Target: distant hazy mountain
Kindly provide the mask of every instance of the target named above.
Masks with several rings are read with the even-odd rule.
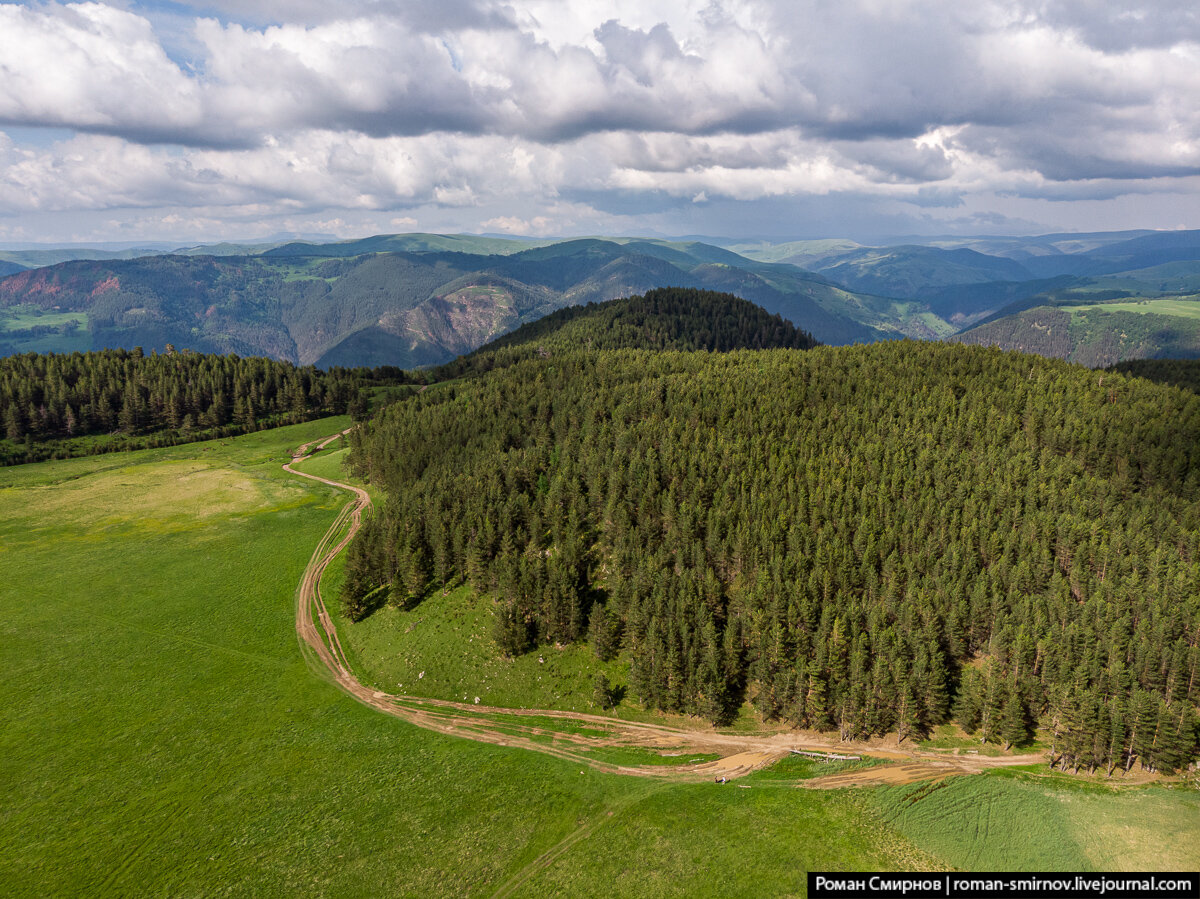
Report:
[[[208,245],[127,259],[129,248],[101,249],[84,261],[79,248],[23,250],[0,253],[0,308],[15,309],[0,317],[0,353],[174,344],[204,351],[258,353],[319,366],[395,364],[408,367],[439,364],[557,309],[633,295],[664,286],[729,292],[780,316],[829,345],[901,336],[935,340],[1036,307],[1120,299],[1137,300],[1200,293],[1200,231],[1136,232],[938,239],[870,248],[845,240],[709,242],[626,238],[585,238],[563,241],[470,235],[400,234],[324,243],[282,239],[273,243]],[[1187,343],[1155,338],[1138,344],[1149,352],[1168,352]]]
[[[151,255],[156,255],[165,251],[148,248],[109,250],[97,248],[47,248],[45,249],[10,250],[0,250],[0,265],[16,266],[11,271],[50,265],[68,261],[128,259]]]
[[[217,256],[240,255],[255,255],[279,245],[279,241],[260,243],[222,243],[179,248],[168,245],[114,248],[110,246],[81,247],[77,246],[53,247],[31,247],[5,250],[0,248],[0,263],[11,263],[19,267],[15,270],[47,266],[69,261],[88,260],[101,261],[124,260],[161,255],[212,255]],[[8,274],[0,268],[0,273]]]
[[[945,286],[1007,281],[1012,282],[1033,280],[1034,276],[1020,264],[1010,259],[986,255],[970,249],[945,249],[910,245],[881,248],[861,248],[814,262],[810,267],[852,290],[905,299],[916,299]]]
[[[720,244],[729,250],[756,261],[775,263],[789,263],[804,268],[811,269],[815,263],[860,249],[862,245],[850,240],[840,239],[790,241],[782,243],[773,243],[766,241],[735,242]]]
[[[1033,258],[1080,255],[1104,246],[1159,232],[1147,230],[1131,230],[1114,232],[1074,232],[1029,236],[939,237],[928,239],[913,239],[911,243],[948,249],[963,248],[971,249],[984,254],[1014,259],[1020,262]]]
[[[707,288],[733,293],[787,319],[827,343],[877,340],[884,333],[859,320],[860,299],[822,277],[791,266],[757,263],[720,248],[697,243],[674,244],[660,241],[582,239],[519,249],[501,239],[402,234],[320,246],[292,242],[253,256],[159,255],[130,260],[75,261],[16,273],[0,281],[0,307],[30,308],[59,314],[77,313],[86,318],[86,330],[75,332],[79,349],[142,346],[147,350],[173,345],[204,351],[261,354],[320,367],[389,364],[407,367],[442,363],[556,309],[643,293],[657,287]],[[27,328],[21,341],[0,339],[0,351],[15,352],[40,348]],[[500,248],[506,253],[478,252]]]
[[[1040,307],[1122,300],[1145,300],[1200,292],[1200,231],[1154,232],[1145,230],[1013,237],[919,239],[900,245],[867,248],[847,241],[751,242],[726,245],[756,259],[783,259],[799,262],[847,288],[855,297],[847,306],[854,317],[879,329],[920,337],[945,337],[975,326],[967,340],[980,339],[1095,363],[1138,354],[1185,354],[1190,352],[1189,323],[1141,318],[1127,321],[1118,314],[1072,314],[1072,333],[1079,336],[1063,344],[1062,327],[1051,328],[1045,312],[1023,318],[1034,330],[1015,329],[1015,321],[980,331],[981,326]],[[1144,333],[1152,322],[1159,326],[1152,335]]]
[[[370,253],[393,252],[457,252],[478,255],[508,255],[522,250],[553,243],[553,240],[524,240],[486,237],[474,235],[448,235],[417,233],[392,235],[379,235],[366,238],[333,242],[293,241],[276,245],[262,251],[267,256],[356,256]]]

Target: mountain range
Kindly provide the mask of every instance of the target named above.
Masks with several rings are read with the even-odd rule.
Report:
[[[1200,294],[1200,231],[1129,232],[911,241],[875,248],[844,240],[768,242],[591,238],[557,241],[460,235],[406,234],[324,243],[297,241],[186,247],[169,251],[63,249],[0,251],[0,354],[144,346],[147,351],[176,347],[274,358],[321,367],[389,364],[408,368],[441,364],[558,309],[674,286],[730,292],[782,317],[826,344],[867,343],[896,336],[987,343],[1101,364],[1138,357],[1200,354],[1189,298]],[[1063,306],[1075,307],[1069,328],[1061,325]],[[1044,339],[1050,319],[1058,323],[1053,339]],[[1155,300],[1155,307],[1120,307]]]

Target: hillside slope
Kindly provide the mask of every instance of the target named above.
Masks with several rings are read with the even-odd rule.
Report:
[[[435,374],[441,378],[458,377],[467,372],[481,372],[512,362],[535,352],[543,356],[566,351],[636,349],[727,352],[737,349],[793,348],[806,350],[818,344],[810,335],[756,305],[731,294],[687,288],[660,288],[641,295],[561,309],[493,340],[469,354],[441,367]]]
[[[1200,297],[1175,297],[1087,304],[1077,302],[1053,306],[1039,306],[996,317],[950,338],[957,342],[992,346],[1064,359],[1092,367],[1102,367],[1133,359],[1184,359],[1200,357]]]
[[[928,291],[953,285],[1032,280],[1032,274],[1016,261],[987,255],[965,248],[951,250],[919,246],[897,246],[884,248],[863,248],[815,262],[811,268],[852,289],[873,294],[909,299],[917,298]]]
[[[1140,380],[1029,356],[949,344],[883,342],[867,347],[696,353],[601,350],[528,355],[516,363],[394,404],[353,440],[353,463],[389,500],[352,547],[345,590],[346,611],[359,619],[384,600],[411,608],[429,591],[462,581],[497,600],[495,639],[510,654],[587,638],[601,657],[625,652],[631,692],[647,706],[728,722],[747,698],[766,716],[855,738],[892,731],[904,739],[952,719],[984,740],[1020,744],[1040,718],[1060,724],[1050,755],[1057,763],[1108,769],[1134,764],[1174,770],[1196,756],[1200,658],[1200,457],[1200,397]]]

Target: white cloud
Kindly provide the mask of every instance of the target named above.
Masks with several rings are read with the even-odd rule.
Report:
[[[551,223],[551,219],[545,216],[536,216],[531,219],[524,219],[514,216],[499,216],[481,221],[480,226],[486,231],[525,236],[540,236],[546,233]]]
[[[14,124],[64,126],[125,134],[134,139],[150,139],[202,125],[201,85],[169,60],[147,19],[97,2],[65,5],[51,4],[34,9],[11,4],[0,5],[0,121]]]
[[[617,204],[657,215],[677,201],[697,213],[729,200],[752,204],[774,198],[846,195],[936,210],[980,197],[1076,199],[1192,190],[1200,162],[1200,24],[1191,5],[1168,0],[1154,6],[1085,0],[961,3],[944,0],[795,0],[422,0],[333,4],[196,0],[190,66],[177,62],[177,35],[156,29],[156,11],[99,4],[0,5],[0,125],[74,129],[79,136],[47,146],[18,139],[0,143],[0,216],[125,209],[204,208],[211,217],[321,215],[330,221],[408,221],[398,210],[441,210],[465,223],[518,221],[527,234],[540,215],[546,228],[598,221],[585,207]]]

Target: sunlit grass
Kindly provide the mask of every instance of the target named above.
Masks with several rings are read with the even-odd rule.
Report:
[[[1131,312],[1141,314],[1154,314],[1196,319],[1200,319],[1200,296],[1186,297],[1143,299],[1124,302],[1075,305],[1067,307],[1072,314],[1095,310],[1106,312]]]
[[[539,896],[563,886],[576,894],[675,896],[796,892],[808,868],[891,868],[911,861],[910,850],[843,796],[764,787],[716,792],[710,784],[658,783],[600,773],[543,755],[439,736],[360,706],[305,666],[294,629],[294,593],[306,561],[346,495],[283,473],[280,467],[297,445],[348,426],[338,418],[212,443],[16,467],[0,471],[0,622],[6,707],[0,722],[1,864],[5,895],[490,895],[503,883],[515,885],[515,895]],[[532,657],[528,674],[506,681],[512,696],[547,669]],[[198,479],[172,506],[171,472]],[[534,864],[543,854],[593,822],[548,865]],[[337,465],[334,451],[311,465]]]

